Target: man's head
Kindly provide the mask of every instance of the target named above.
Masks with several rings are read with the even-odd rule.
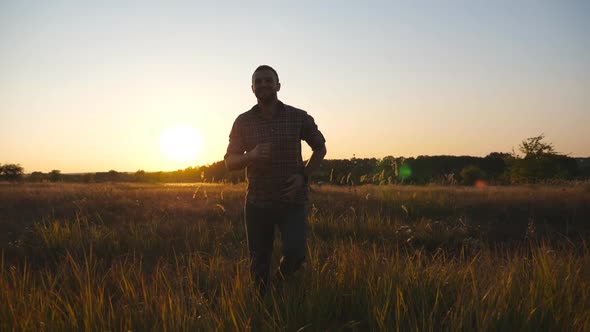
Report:
[[[254,72],[252,76],[252,90],[255,95],[260,103],[270,103],[277,100],[277,93],[280,89],[281,85],[280,86],[278,75],[276,71],[271,67],[267,65],[260,65]]]

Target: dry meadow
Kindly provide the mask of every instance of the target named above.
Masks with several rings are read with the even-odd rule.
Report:
[[[0,184],[0,330],[201,331],[221,330],[288,331],[363,330],[404,331],[562,330],[585,331],[590,325],[590,188],[587,184],[555,186],[522,186],[518,187],[364,186],[358,187],[314,186],[310,204],[308,254],[304,268],[290,280],[274,283],[264,297],[258,295],[250,277],[243,217],[244,185],[200,184],[172,185],[122,184],[41,184]],[[278,256],[281,241],[277,238],[275,250]]]

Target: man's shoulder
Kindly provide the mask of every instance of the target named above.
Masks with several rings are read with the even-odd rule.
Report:
[[[237,116],[235,121],[237,122],[241,122],[246,121],[254,116],[254,108],[249,109],[249,110],[242,113]]]
[[[304,110],[290,105],[284,104],[286,112],[298,115],[305,115],[308,113]]]
[[[255,119],[257,115],[256,110],[256,105],[248,110],[242,113],[237,116],[235,122],[240,123],[248,122],[253,119]],[[305,110],[283,103],[284,107],[284,111],[288,114],[298,117],[306,116],[308,114]]]

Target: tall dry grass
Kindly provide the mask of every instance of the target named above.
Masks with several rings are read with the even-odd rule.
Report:
[[[2,255],[0,261],[0,330],[161,330],[165,331],[224,330],[473,330],[585,330],[590,324],[590,259],[587,231],[589,193],[577,188],[483,188],[406,187],[314,188],[309,222],[310,228],[307,264],[293,279],[274,284],[264,298],[257,294],[250,279],[243,221],[243,186],[191,185],[186,186],[41,184],[37,185],[0,186],[0,223]]]

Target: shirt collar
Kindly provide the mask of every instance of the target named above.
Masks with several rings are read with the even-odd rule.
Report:
[[[286,107],[284,103],[282,101],[278,100],[278,106],[279,106],[276,111],[273,115],[273,119],[277,118],[284,110]],[[250,109],[258,116],[261,116],[260,113],[259,105],[257,104]]]

